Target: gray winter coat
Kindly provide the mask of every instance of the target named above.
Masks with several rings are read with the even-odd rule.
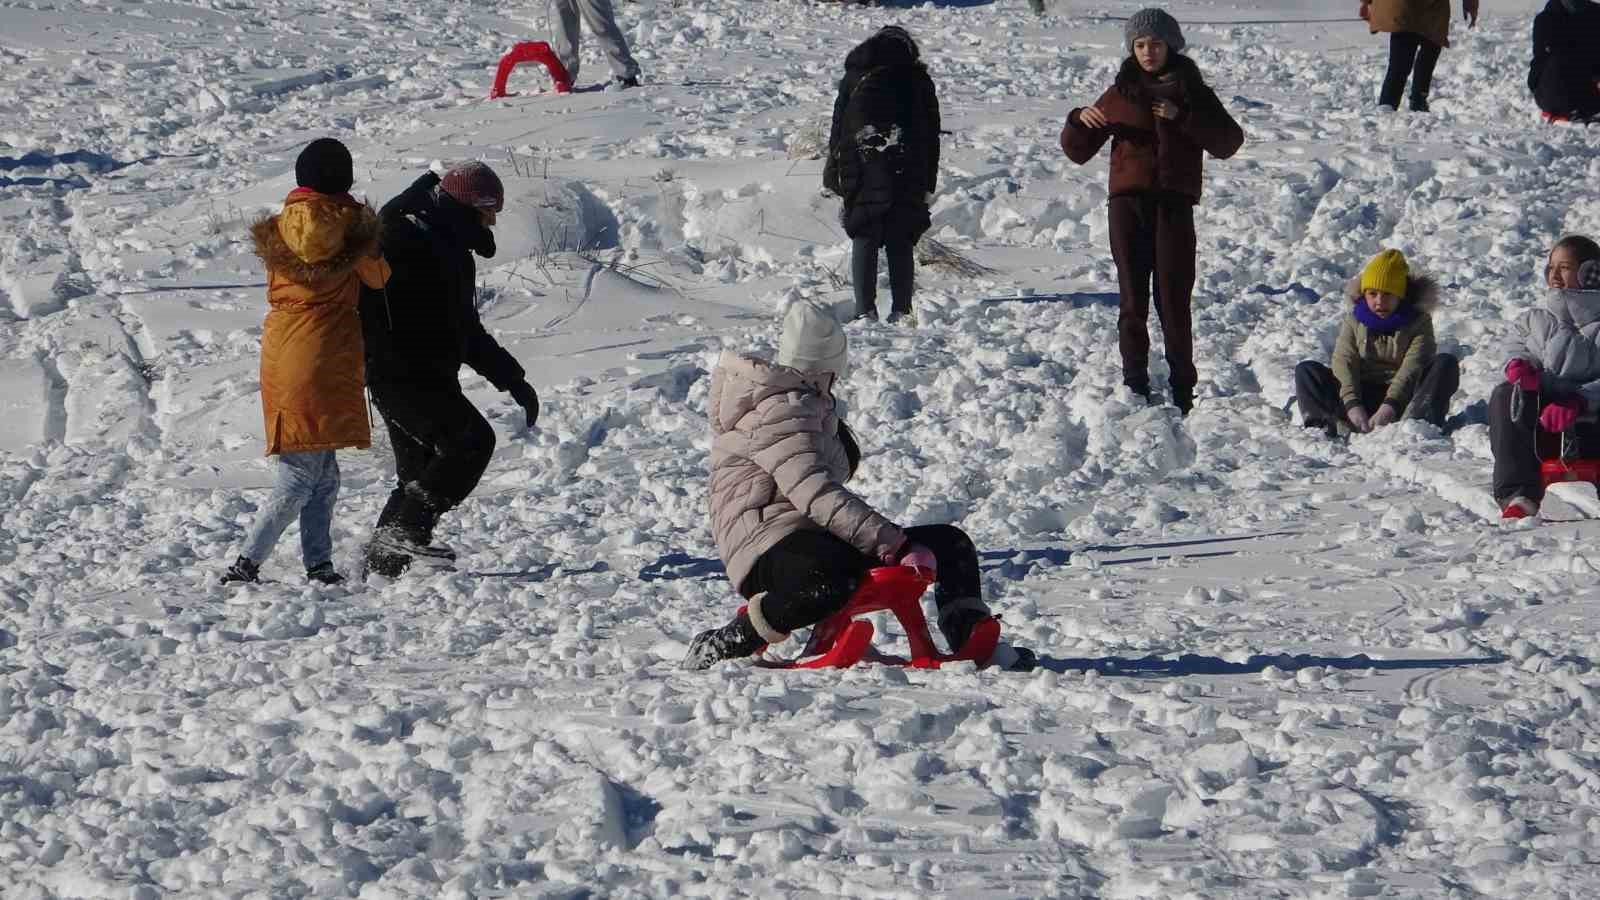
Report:
[[[724,351],[713,373],[708,404],[713,436],[710,483],[711,527],[731,582],[743,593],[743,583],[759,557],[784,537],[801,530],[826,530],[876,560],[900,548],[907,538],[900,529],[843,486],[849,467],[830,390],[832,375],[801,372],[763,360]]]
[[[1553,394],[1580,394],[1585,402],[1587,414],[1600,409],[1600,290],[1551,289],[1548,293],[1544,307],[1530,310],[1522,315],[1518,322],[1518,337],[1509,348],[1508,358],[1523,358],[1537,363],[1541,370],[1540,391]]]

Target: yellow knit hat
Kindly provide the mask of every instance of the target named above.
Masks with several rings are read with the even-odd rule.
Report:
[[[1401,298],[1406,296],[1409,271],[1406,260],[1400,250],[1386,249],[1375,256],[1361,272],[1360,286],[1361,290],[1377,289]]]

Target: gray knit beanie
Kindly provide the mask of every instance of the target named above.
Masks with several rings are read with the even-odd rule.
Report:
[[[1131,53],[1135,40],[1142,37],[1155,37],[1167,44],[1171,52],[1181,52],[1186,45],[1179,24],[1175,18],[1160,8],[1145,8],[1130,17],[1125,28],[1127,49]]]

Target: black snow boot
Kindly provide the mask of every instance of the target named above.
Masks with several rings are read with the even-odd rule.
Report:
[[[338,585],[345,581],[345,577],[336,571],[331,561],[327,561],[306,569],[306,576],[308,580],[326,585]]]
[[[680,667],[686,670],[704,670],[724,660],[745,658],[759,652],[767,643],[756,630],[747,613],[741,611],[732,622],[720,627],[701,632],[692,641]]]
[[[457,558],[454,549],[444,545],[431,543],[427,536],[399,525],[379,527],[373,534],[372,549],[396,556],[407,557],[418,564],[441,568],[452,568]]]
[[[980,598],[960,598],[944,602],[941,596],[938,603],[938,627],[952,653],[959,652],[965,645],[971,634],[972,629],[980,622],[991,617],[992,613]]]
[[[1173,403],[1185,417],[1192,411],[1194,403],[1194,387],[1189,385],[1171,385]]]
[[[416,493],[408,490],[392,520],[375,528],[368,557],[371,564],[375,552],[391,557],[389,569],[399,560],[398,569],[402,571],[412,563],[440,568],[452,568],[456,560],[456,553],[451,547],[432,543],[433,531],[438,515],[434,508]],[[388,574],[377,565],[369,565],[372,571]]]
[[[360,574],[363,579],[372,574],[395,578],[403,574],[411,563],[410,557],[382,550],[375,543],[368,546],[365,552]]]
[[[1144,399],[1148,406],[1154,402],[1151,392],[1150,384],[1148,380],[1134,380],[1124,379],[1124,384],[1130,391]]]
[[[221,580],[222,584],[235,583],[259,583],[259,565],[246,557],[240,555],[233,564],[223,573]]]

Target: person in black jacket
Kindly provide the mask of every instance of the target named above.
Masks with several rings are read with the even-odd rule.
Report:
[[[368,571],[393,577],[415,562],[443,567],[454,563],[454,550],[431,543],[438,516],[464,500],[478,484],[495,448],[495,431],[461,391],[457,373],[464,362],[524,407],[528,428],[537,422],[538,398],[521,365],[484,330],[475,305],[475,254],[490,259],[496,250],[491,229],[504,202],[504,187],[495,172],[479,161],[449,169],[443,177],[427,173],[380,210],[384,254],[393,271],[385,290],[364,290],[361,303],[367,381],[373,402],[387,427],[395,455],[398,482],[381,514],[366,555]]]
[[[1535,17],[1532,34],[1533,54],[1529,71],[1528,84],[1541,110],[1553,116],[1577,120],[1600,117],[1600,4],[1590,0],[1549,0],[1546,8]]]
[[[914,244],[931,225],[930,207],[939,165],[940,112],[935,88],[913,39],[902,27],[887,26],[850,51],[834,108],[823,185],[843,198],[842,223],[852,242],[852,277],[858,317],[876,318],[876,284],[879,249],[887,251],[892,303],[890,322],[912,313]]]

